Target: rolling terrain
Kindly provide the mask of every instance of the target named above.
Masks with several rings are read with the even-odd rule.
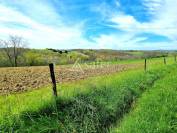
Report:
[[[135,120],[134,113],[134,107],[136,112],[136,107],[139,113],[135,113],[137,120],[143,128],[147,131],[155,130],[150,123],[148,128],[143,127],[144,122],[148,122],[145,117],[139,117],[138,115],[143,113],[146,117],[149,113],[149,120],[154,117],[158,119],[162,118],[168,122],[172,121],[171,127],[167,130],[164,126],[163,131],[168,131],[172,132],[176,130],[175,106],[175,102],[171,101],[172,99],[176,102],[175,92],[176,94],[176,77],[174,76],[176,71],[176,64],[174,61],[174,57],[166,58],[166,64],[165,66],[163,58],[159,58],[149,59],[147,63],[147,72],[144,71],[144,60],[140,60],[117,62],[111,62],[108,67],[102,68],[103,70],[97,76],[93,75],[89,75],[88,77],[81,80],[77,80],[62,82],[58,81],[57,87],[58,93],[58,98],[53,98],[51,85],[46,82],[46,87],[41,86],[36,91],[32,88],[26,92],[13,94],[6,93],[6,95],[0,95],[0,104],[1,108],[0,113],[0,131],[5,132],[45,132],[53,132],[68,133],[75,132],[80,133],[87,132],[85,133],[95,132],[99,133],[114,132],[127,132],[136,131],[141,132],[142,128],[135,125],[131,122]],[[161,91],[164,98],[169,100],[170,106],[168,106],[168,102],[162,106],[165,108],[167,113],[170,109],[171,114],[167,115],[163,114],[163,112],[153,112],[152,107],[155,103],[157,110],[162,100],[156,101],[156,97],[161,96]],[[108,69],[109,67],[122,66],[134,66],[136,67],[126,69],[121,71],[113,71]],[[60,72],[62,67],[69,68],[72,66],[58,66]],[[14,68],[15,70],[19,69],[19,74],[22,69],[30,69],[28,68]],[[158,121],[152,121],[152,125],[158,125]],[[35,73],[39,71],[38,77],[41,74],[39,69],[35,71]],[[124,123],[130,123],[125,125],[127,130],[124,130]],[[165,127],[169,127],[168,123],[164,123]],[[94,66],[95,72],[99,71]],[[40,68],[39,67],[31,68],[33,69]],[[156,131],[160,133],[161,129]],[[2,71],[6,73],[10,71]],[[47,73],[48,68],[45,68]],[[84,64],[80,65],[84,67]],[[1,69],[7,69],[6,67]],[[106,68],[106,74],[104,72]],[[159,91],[158,88],[162,88]],[[164,89],[164,94],[162,90],[162,89]],[[158,93],[156,95],[156,89]],[[41,66],[41,70],[43,70]],[[9,92],[13,93],[13,91]]]
[[[174,55],[175,51],[148,51],[128,50],[121,50],[116,50],[102,49],[98,50],[90,49],[79,49],[67,50],[47,49],[31,49],[23,48],[25,49],[21,49],[21,53],[18,58],[17,65],[18,66],[45,66],[49,64],[50,63],[54,63],[57,65],[61,65],[74,64],[79,58],[80,62],[86,62],[88,63],[90,62],[101,61],[101,62],[108,61],[118,61],[134,59],[154,58],[168,56]],[[10,67],[14,66],[11,64],[5,51],[3,48],[0,48],[0,67]],[[13,53],[13,49],[8,49],[11,54]]]

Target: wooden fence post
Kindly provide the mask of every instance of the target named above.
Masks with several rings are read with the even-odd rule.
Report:
[[[166,58],[164,56],[164,63],[166,66]]]
[[[51,78],[52,79],[53,91],[54,96],[57,97],[57,92],[56,83],[54,69],[54,64],[52,63],[50,64],[49,65]]]
[[[146,72],[147,68],[147,60],[145,59],[144,69]]]

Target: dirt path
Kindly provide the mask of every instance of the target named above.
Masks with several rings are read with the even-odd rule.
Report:
[[[14,93],[21,92],[33,89],[36,89],[43,86],[47,85],[51,82],[50,78],[49,69],[46,65],[41,67],[28,67],[8,68],[0,68],[0,94]],[[142,64],[120,64],[118,65],[105,65],[89,66],[85,66],[83,64],[80,68],[80,66],[70,67],[72,66],[56,66],[55,68],[55,72],[57,83],[73,81],[87,78],[88,77],[96,76],[101,75],[113,73],[123,71],[129,69],[133,69],[138,68],[142,66]]]

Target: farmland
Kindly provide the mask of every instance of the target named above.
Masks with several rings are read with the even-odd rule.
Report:
[[[49,69],[46,65],[42,67],[33,67],[13,68],[1,68],[0,71],[0,93],[3,94],[17,92],[21,92],[26,91],[30,89],[33,89],[41,87],[47,85],[51,82],[50,77]],[[79,67],[73,68],[70,66],[57,66],[55,70],[56,74],[56,79],[58,83],[67,82],[73,81],[81,79],[84,79],[88,77],[102,75],[111,73],[118,72],[129,69],[133,69],[137,68],[141,66],[141,64],[129,64],[109,65],[103,64],[105,65],[99,65],[95,66],[91,65],[87,68],[83,66],[81,71]]]
[[[124,132],[124,125],[129,126],[125,132],[137,131],[142,132],[135,124],[134,128],[129,124],[133,124],[134,108],[141,108],[139,113],[136,113],[138,121],[142,121],[142,127],[144,119],[137,116],[144,111],[146,117],[150,113],[152,115],[150,119],[154,116],[158,116],[148,105],[152,103],[159,104],[160,100],[155,102],[153,97],[156,97],[156,91],[162,92],[162,89],[170,88],[170,84],[172,89],[165,91],[163,97],[166,94],[175,100],[176,86],[175,78],[176,66],[174,62],[174,57],[166,58],[167,65],[164,64],[163,58],[147,59],[147,72],[144,71],[144,60],[140,59],[136,60],[119,61],[115,62],[115,61],[105,64],[105,61],[101,66],[98,62],[98,65],[88,64],[92,67],[86,67],[85,64],[81,64],[82,70],[84,71],[77,70],[70,65],[56,66],[55,71],[57,82],[58,97],[54,100],[52,93],[49,71],[47,66],[37,67],[2,68],[1,69],[1,87],[7,87],[6,91],[1,90],[0,103],[1,107],[0,114],[0,131],[7,132],[58,132],[62,133],[67,132],[76,132],[81,133],[86,132],[90,133],[91,132]],[[173,128],[167,130],[172,132],[176,129],[175,123],[176,119],[169,116],[167,120],[168,122],[173,121]],[[176,103],[171,101],[171,115],[174,114],[175,110],[172,105]],[[141,107],[143,103],[147,103],[147,107]],[[149,130],[147,127],[147,131],[155,128],[149,125]],[[170,75],[172,81],[168,83],[168,79]],[[150,108],[152,112],[148,112],[146,108]],[[164,108],[170,109],[165,103]],[[143,99],[151,99],[148,104],[148,100],[143,100]],[[162,87],[159,91],[160,86],[163,81]],[[166,119],[165,115],[159,112]],[[37,84],[32,84],[37,80]],[[158,124],[155,120],[153,124]],[[153,85],[157,86],[154,90]],[[8,80],[11,84],[7,84]],[[145,96],[147,95],[154,95],[152,96]],[[23,89],[17,87],[23,87]]]
[[[0,68],[0,94],[7,94],[12,93],[23,92],[29,90],[37,89],[41,87],[46,86],[51,83],[50,75],[48,66],[38,66],[36,67],[20,67],[12,68],[14,67],[4,68]],[[76,66],[72,65],[64,65],[56,66],[55,70],[57,83],[70,82],[72,81],[84,79],[90,77],[109,74],[117,72],[119,72],[132,69],[136,69],[140,68],[143,69],[144,65],[144,60],[130,60],[126,61],[106,62],[93,62],[89,64],[76,64]],[[163,59],[162,57],[160,61],[157,57],[156,59],[149,59],[148,62],[149,67],[153,66],[152,65],[160,63],[163,64]],[[169,61],[173,60],[173,58],[167,58],[168,62]]]
[[[177,0],[0,0],[0,133],[177,133],[177,25]]]

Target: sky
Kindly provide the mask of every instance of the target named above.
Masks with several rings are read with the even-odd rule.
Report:
[[[106,49],[129,50],[177,50],[177,0],[0,0],[0,39],[8,39],[8,35],[15,35],[22,36],[28,43],[28,47],[41,49],[44,48],[67,49]]]

